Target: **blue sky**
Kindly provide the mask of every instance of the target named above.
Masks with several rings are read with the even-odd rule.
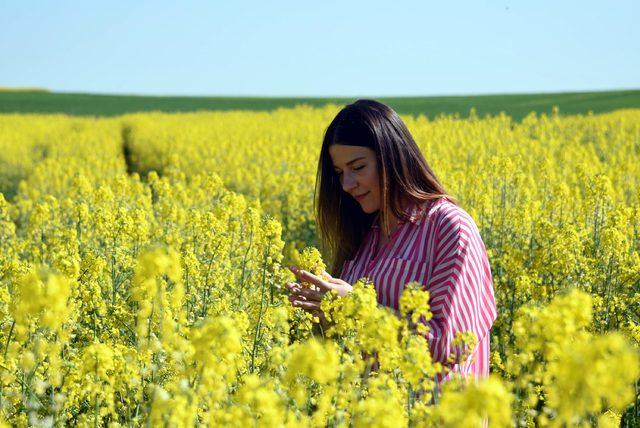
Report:
[[[289,1],[85,1],[0,1],[0,86],[33,86],[68,92],[179,95],[336,96],[438,95],[599,90],[640,88],[640,1],[445,1],[331,1],[315,2]]]

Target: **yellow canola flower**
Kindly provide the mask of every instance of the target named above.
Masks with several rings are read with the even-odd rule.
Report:
[[[244,377],[244,383],[237,391],[234,397],[237,403],[233,408],[229,415],[229,419],[225,423],[240,427],[256,424],[257,423],[262,426],[280,426],[284,425],[288,413],[282,396],[278,394],[272,381],[266,379],[262,379],[257,375],[253,374],[249,374]]]
[[[233,318],[224,316],[212,318],[206,320],[193,328],[191,332],[190,341],[195,350],[194,359],[203,365],[229,363],[242,351],[242,344],[241,340],[243,330],[247,328],[246,319],[239,314]]]
[[[428,331],[428,328],[426,324],[432,317],[429,304],[429,300],[430,296],[428,291],[422,289],[422,285],[416,282],[411,282],[405,286],[400,297],[399,305],[400,311],[403,317],[408,318],[411,327],[419,334],[425,335]]]
[[[339,353],[338,349],[334,343],[330,341],[322,341],[312,338],[295,347],[287,364],[286,381],[291,382],[301,375],[321,384],[327,384],[333,381],[337,378],[339,370]]]
[[[473,427],[482,426],[483,419],[488,419],[489,426],[504,427],[512,426],[511,404],[513,397],[502,382],[491,375],[488,379],[480,381],[469,381],[464,389],[454,381],[444,384],[441,400],[433,412],[431,420],[434,426],[451,427]]]
[[[300,269],[307,271],[326,280],[330,278],[323,273],[326,271],[326,266],[319,251],[313,247],[306,247],[300,254],[297,262]],[[310,288],[314,285],[302,280],[301,285],[306,288]]]
[[[367,396],[362,400],[354,403],[353,416],[353,425],[357,427],[373,426],[388,427],[406,426],[408,422],[407,416],[404,410],[404,404],[406,400],[402,391],[389,375],[384,374],[370,378]]]
[[[554,420],[560,423],[572,424],[589,414],[598,414],[610,408],[622,412],[635,398],[634,382],[640,375],[640,355],[624,339],[619,333],[610,333],[605,335],[567,343],[557,359],[549,362],[545,382],[547,387],[548,405],[556,415]]]
[[[133,279],[132,296],[138,305],[137,324],[137,332],[141,345],[145,346],[152,336],[152,331],[160,334],[167,344],[171,344],[176,334],[174,326],[177,320],[179,326],[182,315],[183,292],[182,283],[182,272],[178,253],[170,248],[158,248],[145,251],[139,256]],[[167,280],[173,283],[172,291],[167,291]]]
[[[592,309],[591,298],[588,294],[575,289],[563,295],[558,296],[547,306],[542,308],[530,306],[522,307],[516,319],[514,326],[518,348],[525,350],[540,349],[546,358],[554,358],[562,353],[561,345],[568,339],[583,333],[585,328],[590,324],[592,317]]]
[[[72,309],[69,303],[69,299],[71,295],[71,281],[61,275],[53,273],[44,268],[33,268],[16,285],[11,303],[10,311],[15,321],[16,340],[20,341],[25,339],[28,332],[38,328],[47,328],[56,333],[60,332],[64,322],[68,320]]]

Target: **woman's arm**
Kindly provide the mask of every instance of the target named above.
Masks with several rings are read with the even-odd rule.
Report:
[[[474,351],[460,346],[456,346],[454,342],[457,333],[471,332],[476,336],[478,343],[488,333],[496,316],[496,312],[491,275],[485,249],[480,236],[471,220],[456,209],[444,214],[436,233],[433,269],[429,283],[424,288],[430,292],[429,300],[432,317],[427,323],[429,330],[426,335],[434,361],[450,364],[449,358],[452,354],[456,362]]]

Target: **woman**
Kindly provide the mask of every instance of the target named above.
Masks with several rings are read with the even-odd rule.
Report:
[[[384,104],[370,100],[359,100],[342,109],[330,124],[325,134],[318,166],[319,194],[317,208],[318,222],[323,241],[334,254],[334,263],[327,281],[295,267],[290,268],[299,280],[315,284],[320,291],[302,288],[298,283],[288,283],[291,304],[323,317],[319,307],[323,293],[333,288],[342,297],[351,291],[351,284],[361,277],[368,277],[375,285],[378,303],[392,309],[398,314],[399,298],[405,285],[413,280],[421,283],[430,293],[430,304],[433,317],[428,322],[429,332],[427,337],[433,359],[446,365],[452,370],[436,379],[439,383],[450,378],[456,373],[462,376],[487,377],[489,370],[489,331],[496,317],[496,309],[490,268],[486,251],[475,222],[446,192],[427,163],[406,126],[395,112]],[[479,342],[467,359],[454,364],[446,361],[451,354],[459,355],[463,352],[452,345],[456,332],[473,331]]]

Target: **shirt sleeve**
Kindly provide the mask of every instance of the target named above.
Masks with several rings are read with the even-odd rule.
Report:
[[[425,288],[431,294],[429,299],[432,317],[427,323],[429,330],[426,334],[433,360],[448,365],[453,364],[448,361],[449,356],[453,355],[456,363],[465,349],[455,346],[453,341],[457,333],[472,332],[480,342],[489,331],[496,317],[496,311],[491,274],[485,248],[478,231],[471,219],[455,209],[443,215],[436,230],[432,274],[429,282]],[[472,348],[468,354],[474,353]]]

